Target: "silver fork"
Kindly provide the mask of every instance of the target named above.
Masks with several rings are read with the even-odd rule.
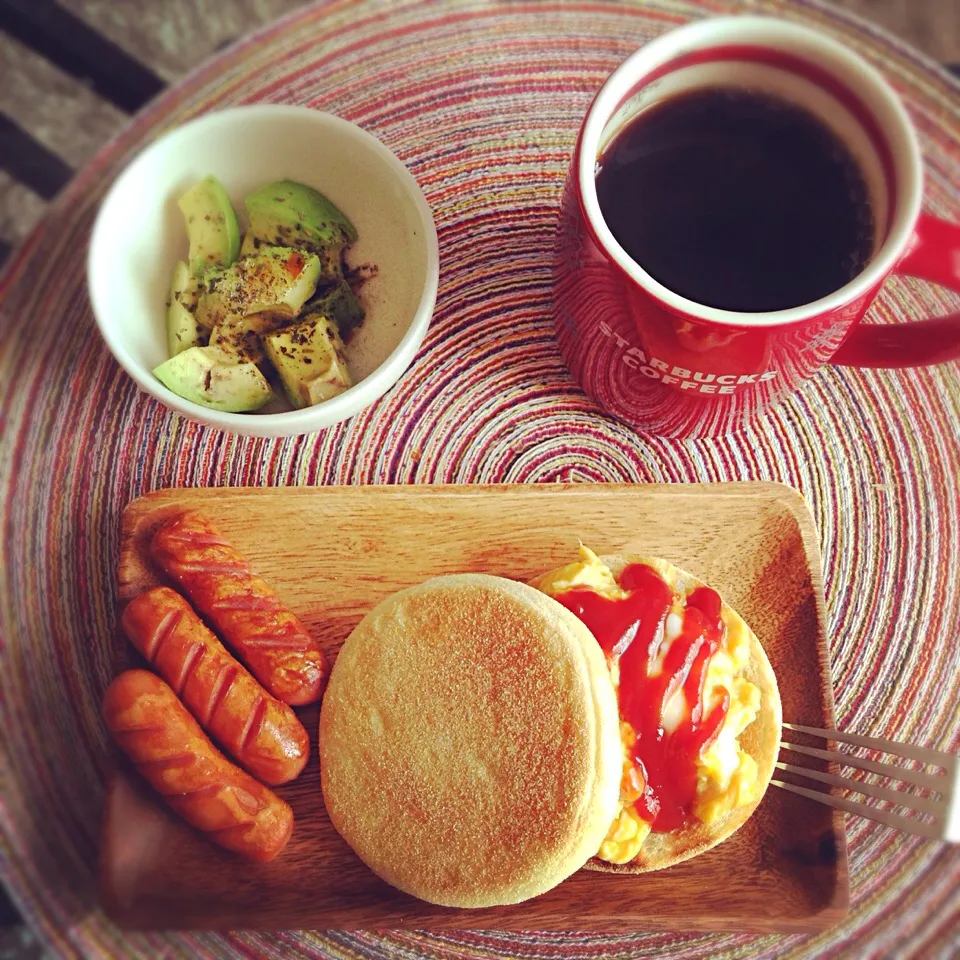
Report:
[[[892,812],[818,790],[813,790],[777,779],[770,782],[783,789],[915,835],[955,843],[960,842],[960,763],[957,756],[936,750],[882,739],[799,725],[784,723],[780,749],[834,762],[843,767],[854,767],[928,790],[931,796],[921,796],[914,792],[860,781],[780,761],[775,764],[780,769],[826,784],[891,802],[922,818]],[[873,761],[846,751],[826,750],[788,742],[790,732],[802,733],[849,745],[874,749],[901,760],[917,760],[929,767],[940,767],[940,773],[906,769],[896,764]]]

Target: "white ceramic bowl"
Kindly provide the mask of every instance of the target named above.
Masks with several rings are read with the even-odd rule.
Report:
[[[253,105],[206,114],[162,136],[142,151],[116,180],[103,201],[94,224],[87,264],[89,294],[97,324],[113,356],[145,392],[191,419],[240,435],[287,436],[312,432],[348,418],[378,399],[407,369],[426,332],[434,307],[438,281],[438,245],[432,214],[415,180],[403,164],[375,137],[343,119],[307,108],[277,105]],[[328,196],[356,225],[360,238],[347,252],[350,265],[376,264],[377,274],[365,283],[361,294],[368,316],[347,347],[347,357],[356,384],[343,393],[312,407],[288,412],[239,414],[215,411],[178,397],[155,378],[151,370],[168,357],[165,327],[165,302],[174,262],[186,258],[188,242],[177,200],[193,183],[211,173],[223,183],[244,226],[243,196],[255,188],[273,180],[290,179],[308,184]]]

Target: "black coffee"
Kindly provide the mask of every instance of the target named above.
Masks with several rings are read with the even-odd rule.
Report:
[[[596,182],[601,213],[616,239],[639,265],[671,291],[705,305],[740,312],[762,312],[788,308],[812,302],[842,287],[861,271],[872,252],[875,225],[864,175],[846,146],[817,118],[801,108],[773,96],[743,89],[717,88],[678,95],[642,112],[621,130],[602,155]]]

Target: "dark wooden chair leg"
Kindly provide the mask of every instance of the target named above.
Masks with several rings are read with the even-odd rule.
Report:
[[[165,82],[148,68],[89,26],[86,22],[51,0],[0,0],[0,28],[31,48],[66,72],[89,83],[98,94],[124,111],[134,112],[162,91]]]
[[[37,141],[4,114],[0,113],[0,168],[10,174],[12,178],[46,199],[52,199],[73,175],[73,169],[59,157]]]

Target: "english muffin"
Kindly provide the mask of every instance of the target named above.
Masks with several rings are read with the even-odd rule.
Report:
[[[320,712],[319,745],[323,798],[334,826],[363,861],[389,884],[424,900],[447,906],[476,907],[515,903],[543,893],[583,866],[598,850],[618,809],[623,757],[615,692],[603,653],[587,627],[561,604],[528,585],[486,574],[440,576],[386,598],[365,617],[346,640],[335,663]]]

